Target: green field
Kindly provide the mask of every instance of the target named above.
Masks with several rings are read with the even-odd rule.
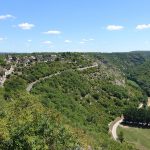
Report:
[[[135,147],[141,150],[149,150],[150,148],[150,129],[135,128],[133,127],[119,127],[117,130],[118,134],[121,131],[123,131],[124,137],[126,142],[133,143],[137,146]]]

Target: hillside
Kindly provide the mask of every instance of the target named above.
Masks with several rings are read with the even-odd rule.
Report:
[[[54,150],[79,149],[95,149],[121,150],[135,149],[133,144],[116,142],[112,139],[109,133],[109,123],[122,114],[125,109],[129,107],[137,107],[142,102],[146,104],[147,96],[150,96],[150,81],[149,72],[150,52],[132,52],[130,53],[114,53],[110,54],[98,53],[64,53],[52,54],[48,53],[40,54],[21,54],[13,55],[12,59],[7,56],[2,56],[1,67],[5,69],[5,66],[15,66],[12,74],[8,76],[3,88],[0,88],[0,104],[0,149],[29,149],[50,149]],[[34,82],[35,82],[28,92],[26,91],[27,87]]]
[[[110,62],[114,64],[124,72],[129,80],[135,81],[146,93],[149,97],[150,93],[150,87],[149,74],[150,56],[150,52],[147,51],[143,52],[138,51],[136,52],[124,53],[120,53],[104,54],[104,58],[108,60]]]

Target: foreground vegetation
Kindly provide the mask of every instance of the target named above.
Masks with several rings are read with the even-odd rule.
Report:
[[[122,54],[109,55],[105,54],[89,54],[67,53],[62,53],[54,62],[37,62],[24,66],[21,64],[17,64],[14,73],[7,80],[4,85],[4,88],[0,88],[0,139],[0,149],[30,149],[46,149],[59,150],[89,148],[95,149],[122,150],[134,149],[134,144],[125,142],[120,143],[113,141],[108,133],[108,124],[114,119],[122,114],[124,110],[130,107],[136,108],[141,102],[146,103],[147,96],[149,89],[148,85],[145,93],[145,86],[138,84],[142,81],[149,81],[149,77],[145,75],[141,68],[141,75],[135,77],[132,81],[133,71],[130,71],[130,65],[136,66],[135,70],[143,64],[147,62],[149,58],[140,54],[128,54],[127,56]],[[37,80],[40,78],[57,73],[58,71],[60,74],[44,80],[34,85],[29,94],[26,90],[28,84]],[[90,68],[83,70],[77,69],[88,66],[91,66],[94,62],[98,63],[98,67]],[[140,61],[131,58],[136,56]],[[23,58],[23,54],[18,56]],[[43,57],[47,57],[45,53]],[[127,60],[127,65],[125,62]]]

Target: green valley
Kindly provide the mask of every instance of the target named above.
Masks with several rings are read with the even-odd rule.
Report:
[[[34,149],[39,150],[80,150],[84,149],[91,150],[124,150],[141,149],[141,140],[135,141],[134,137],[130,141],[130,135],[128,136],[130,129],[121,129],[119,126],[119,131],[123,130],[125,138],[125,142],[114,141],[109,132],[109,125],[116,117],[120,116],[129,108],[137,108],[141,102],[145,107],[146,105],[148,96],[150,96],[150,78],[149,74],[150,70],[150,52],[109,53],[68,53],[44,53],[22,54],[7,54],[1,55],[0,60],[1,69],[0,80],[1,87],[0,88],[0,149],[9,150],[14,150],[19,149],[30,150]],[[6,82],[4,77],[5,73],[9,71],[12,66],[13,70],[6,75]],[[140,130],[134,136],[142,136]],[[132,127],[132,129],[134,134],[136,129]]]

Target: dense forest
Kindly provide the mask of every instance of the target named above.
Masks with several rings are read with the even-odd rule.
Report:
[[[147,97],[150,96],[150,79],[149,75],[150,71],[150,52],[132,52],[130,53],[114,53],[110,54],[98,53],[58,53],[54,61],[39,61],[36,58],[43,56],[42,60],[48,59],[50,55],[56,55],[47,53],[40,54],[36,53],[32,54],[13,54],[14,58],[12,62],[7,62],[7,54],[0,57],[0,64],[2,68],[7,69],[8,64],[14,66],[14,72],[8,76],[4,86],[0,88],[0,149],[9,150],[21,149],[28,150],[36,149],[43,150],[53,150],[92,149],[121,150],[135,149],[134,145],[126,142],[127,141],[121,143],[114,141],[108,133],[109,128],[108,124],[123,113],[125,117],[125,121],[132,122],[140,122],[149,124],[149,108],[137,109],[139,103],[147,104]],[[32,57],[35,59],[24,65],[24,58]],[[32,87],[30,92],[26,92],[26,88],[33,82],[37,82]],[[133,117],[135,113],[138,114],[138,118]]]
[[[137,108],[128,108],[124,111],[123,116],[124,114],[124,122],[125,124],[129,124],[131,125],[145,127],[149,127],[150,121],[150,109],[148,108],[139,108],[141,109]]]

